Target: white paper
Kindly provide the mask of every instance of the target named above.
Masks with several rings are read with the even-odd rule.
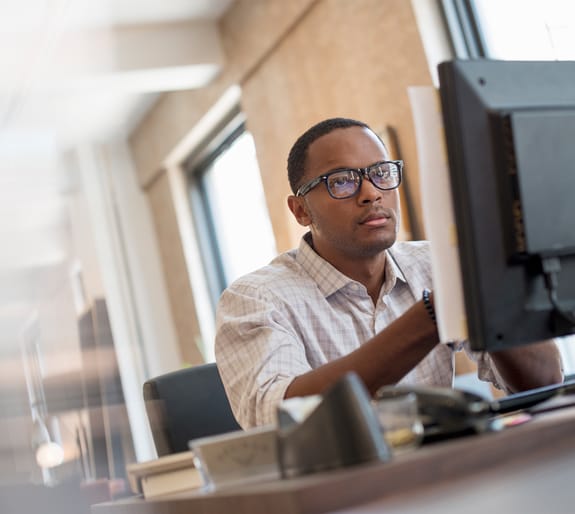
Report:
[[[287,398],[280,403],[279,408],[287,412],[295,422],[300,423],[310,415],[321,402],[323,398],[321,395],[309,395],[311,396]]]
[[[434,284],[434,301],[440,338],[443,343],[466,340],[468,335],[467,324],[463,295],[456,228],[454,218],[447,156],[440,103],[437,90],[432,87],[410,87],[408,91],[415,128],[419,164],[423,219],[426,233],[431,245],[432,269]]]

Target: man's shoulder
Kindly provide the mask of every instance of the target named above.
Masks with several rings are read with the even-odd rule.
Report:
[[[302,280],[302,275],[301,268],[297,262],[295,249],[281,254],[276,257],[267,265],[257,269],[242,276],[235,280],[229,287],[231,289],[272,289],[285,283],[289,283],[295,280]]]
[[[432,275],[430,244],[428,241],[409,241],[407,242],[398,242],[391,247],[389,252],[398,267],[409,284],[424,287],[431,287]]]
[[[400,241],[395,243],[389,250],[395,259],[418,261],[423,259],[428,260],[430,259],[430,241],[422,240],[420,241]]]

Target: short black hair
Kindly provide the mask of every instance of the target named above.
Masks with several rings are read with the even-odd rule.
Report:
[[[305,167],[307,156],[307,152],[310,145],[319,138],[337,129],[347,128],[356,126],[368,129],[376,135],[381,142],[381,138],[365,123],[351,118],[336,117],[324,120],[314,125],[305,132],[296,140],[289,153],[287,161],[288,179],[293,193],[295,194],[305,173]]]

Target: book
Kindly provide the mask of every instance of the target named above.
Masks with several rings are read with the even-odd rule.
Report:
[[[194,468],[182,468],[177,470],[167,471],[141,477],[141,487],[144,498],[148,499],[170,494],[182,492],[202,487],[203,481],[198,469]]]
[[[195,466],[193,452],[187,451],[164,456],[148,461],[130,464],[126,467],[131,490],[137,494],[142,494],[147,499],[167,494],[176,493],[201,487],[203,482],[200,472]]]

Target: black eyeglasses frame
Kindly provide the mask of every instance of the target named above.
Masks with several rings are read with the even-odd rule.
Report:
[[[363,168],[340,168],[332,170],[311,180],[299,187],[295,194],[298,197],[302,197],[322,182],[326,185],[326,189],[331,197],[338,200],[351,198],[357,194],[361,188],[364,177],[365,177],[370,181],[373,186],[380,190],[385,191],[397,189],[401,183],[402,179],[403,164],[403,160],[382,160]],[[327,184],[327,180],[333,173],[350,172],[358,172],[360,180],[357,188],[355,192],[345,197],[337,197],[332,194]],[[383,164],[395,164],[398,168],[398,184],[389,188],[383,188],[374,183],[369,173],[372,169]]]

